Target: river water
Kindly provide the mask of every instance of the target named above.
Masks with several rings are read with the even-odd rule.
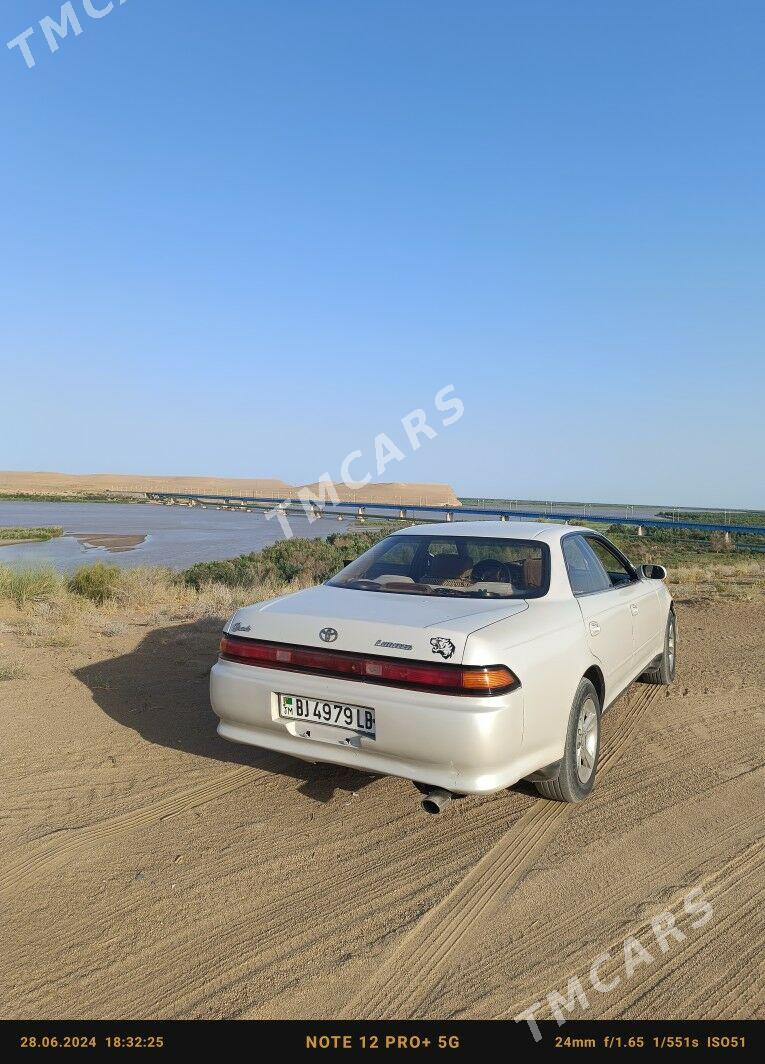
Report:
[[[0,545],[0,565],[20,566],[50,564],[60,571],[69,572],[81,564],[99,560],[125,567],[152,565],[183,569],[199,561],[224,559],[258,550],[284,537],[277,519],[266,520],[265,514],[145,504],[104,504],[13,502],[0,502],[0,527],[62,526],[65,533],[62,537],[42,543]],[[353,519],[321,518],[312,523],[302,514],[289,514],[289,520],[295,536],[315,538],[356,527]]]

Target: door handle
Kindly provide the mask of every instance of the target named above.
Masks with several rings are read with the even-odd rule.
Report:
[[[591,634],[595,635],[599,634],[601,630],[599,622],[593,620],[589,622],[589,629]]]
[[[631,603],[630,606],[631,613],[636,616],[639,612],[639,607],[637,603]]]

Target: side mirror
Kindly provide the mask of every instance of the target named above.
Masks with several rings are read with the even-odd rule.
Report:
[[[665,567],[657,564],[644,564],[640,566],[640,572],[643,577],[647,579],[665,580],[667,576],[667,571]]]
[[[352,562],[356,559],[344,559],[343,562],[343,567],[346,567],[352,564]]]

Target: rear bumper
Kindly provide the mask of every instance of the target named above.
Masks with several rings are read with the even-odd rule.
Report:
[[[211,703],[219,719],[218,731],[224,738],[265,748],[307,760],[339,764],[376,774],[390,774],[461,793],[489,793],[510,786],[538,766],[527,764],[523,756],[523,692],[521,688],[497,697],[467,697],[406,690],[360,682],[288,672],[219,660],[211,671]],[[296,733],[298,724],[278,717],[278,692],[372,707],[376,713],[376,739],[359,736],[358,745],[343,747],[332,741],[332,731],[325,729],[329,742],[307,739]]]

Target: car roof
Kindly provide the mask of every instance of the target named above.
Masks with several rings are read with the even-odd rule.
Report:
[[[452,522],[414,525],[396,532],[395,535],[417,534],[440,535],[448,535],[452,537],[484,537],[528,540],[535,539],[549,543],[558,542],[566,534],[576,530],[577,526],[553,523],[510,520],[506,521],[490,520],[468,521],[456,520]]]

